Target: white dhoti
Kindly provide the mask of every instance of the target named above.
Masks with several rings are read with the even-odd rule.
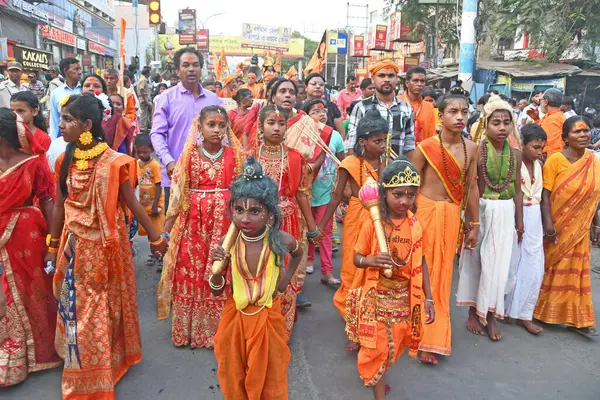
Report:
[[[503,319],[505,315],[505,294],[513,290],[515,273],[518,262],[518,252],[517,237],[515,227],[515,206],[513,200],[494,200],[480,199],[480,229],[478,239],[478,246],[472,250],[463,249],[460,257],[459,270],[459,280],[457,296],[457,306],[474,306],[483,326],[487,325],[486,317],[488,312],[492,312],[496,317]]]
[[[520,257],[519,263],[517,268],[515,288],[507,297],[507,305],[508,315],[512,318],[530,321],[532,320],[534,309],[536,305],[544,275],[544,261],[543,232],[541,210],[540,205],[525,206],[523,216],[525,233],[519,249]]]

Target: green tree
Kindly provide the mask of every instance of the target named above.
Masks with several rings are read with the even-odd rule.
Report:
[[[530,46],[545,52],[545,61],[552,62],[558,62],[565,51],[572,45],[574,40],[578,43],[584,42],[593,55],[595,47],[600,43],[600,24],[598,24],[598,14],[600,7],[600,0],[499,0],[497,12],[490,16],[491,28],[492,33],[499,37],[515,37],[527,32],[530,38]]]
[[[312,40],[304,36],[299,32],[297,31],[293,31],[292,36],[292,38],[300,38],[304,39],[304,66],[311,59],[317,47],[318,43],[318,42]]]

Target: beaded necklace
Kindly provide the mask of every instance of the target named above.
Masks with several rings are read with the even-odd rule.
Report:
[[[514,152],[510,146],[508,147],[509,151],[509,170],[506,177],[503,182],[499,185],[493,185],[490,179],[487,168],[488,155],[487,146],[487,139],[481,140],[481,148],[480,148],[483,166],[482,170],[482,174],[485,182],[488,187],[493,191],[499,193],[503,192],[507,188],[511,181],[515,172],[515,167]]]
[[[468,164],[468,158],[467,153],[466,142],[462,134],[460,136],[463,148],[464,156],[464,162],[460,177],[459,182],[453,180],[450,176],[447,159],[446,153],[447,151],[444,146],[442,138],[442,134],[440,132],[439,138],[444,168],[445,174],[447,178],[453,186],[458,186],[460,182],[460,184],[464,185],[466,180],[466,175]]]

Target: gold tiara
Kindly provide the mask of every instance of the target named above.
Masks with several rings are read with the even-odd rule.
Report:
[[[400,171],[397,175],[393,176],[389,183],[383,183],[383,188],[391,188],[409,186],[413,186],[420,187],[420,177],[419,173],[413,170],[407,165],[406,168]]]

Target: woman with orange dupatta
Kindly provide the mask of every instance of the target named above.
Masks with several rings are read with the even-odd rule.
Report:
[[[542,217],[545,237],[545,274],[533,317],[547,324],[563,324],[585,336],[596,336],[594,308],[592,301],[590,269],[591,265],[590,232],[589,228],[593,220],[593,230],[592,243],[596,244],[600,243],[600,223],[596,216],[597,203],[600,198],[600,163],[593,153],[587,150],[591,137],[591,124],[584,117],[575,116],[568,118],[563,126],[562,138],[568,146],[564,149],[550,156],[543,167]]]
[[[353,155],[344,158],[338,170],[338,181],[329,204],[320,223],[320,229],[323,230],[342,200],[346,186],[349,182],[352,193],[344,220],[342,236],[342,263],[340,275],[342,283],[336,292],[333,301],[335,306],[342,317],[347,321],[346,308],[346,300],[349,289],[359,287],[364,283],[365,275],[365,269],[357,269],[354,265],[354,247],[364,221],[369,219],[369,213],[362,205],[358,197],[358,192],[369,177],[379,182],[379,171],[384,166],[383,155],[386,149],[386,139],[389,128],[388,123],[382,118],[376,109],[368,110],[357,126],[357,139]],[[348,341],[346,351],[353,351],[358,348],[352,341]]]
[[[168,234],[159,234],[135,196],[133,187],[136,176],[134,159],[109,149],[100,122],[105,115],[101,100],[88,93],[78,96],[69,96],[61,101],[61,120],[59,126],[68,148],[56,162],[57,198],[53,212],[50,236],[45,262],[56,269],[53,288],[58,307],[56,330],[56,349],[64,361],[62,384],[62,399],[92,399],[111,400],[115,398],[114,387],[133,364],[140,363],[142,358],[133,257],[125,221],[125,213],[128,208],[148,233],[152,252],[158,255],[164,254],[168,246]]]
[[[54,347],[54,335],[56,319],[56,307],[52,294],[52,276],[44,272],[45,241],[48,223],[52,215],[54,181],[45,157],[39,157],[44,154],[44,149],[29,130],[13,112],[6,108],[0,108],[0,233],[0,289],[6,300],[7,307],[4,313],[0,310],[0,387],[13,385],[23,382],[30,373],[59,366],[62,362]],[[34,199],[38,199],[39,207],[34,206]]]
[[[376,222],[381,225],[388,252],[381,251],[376,235],[375,223],[367,216],[355,245],[354,266],[364,271],[366,278],[362,284],[348,292],[346,333],[350,339],[360,345],[357,364],[360,377],[368,388],[372,386],[375,400],[382,400],[391,389],[386,383],[386,373],[391,365],[396,362],[407,346],[409,357],[416,357],[423,332],[423,322],[430,325],[435,319],[435,310],[430,287],[428,270],[425,258],[422,253],[423,232],[420,223],[410,210],[414,207],[415,199],[420,183],[419,171],[404,156],[400,156],[383,171],[379,188],[382,219]],[[383,274],[385,270],[392,272],[388,275]]]
[[[173,309],[172,326],[172,342],[177,346],[190,346],[194,348],[214,348],[214,338],[225,303],[227,292],[218,298],[211,294],[209,285],[210,265],[212,254],[231,223],[227,209],[230,193],[229,187],[241,170],[242,161],[239,156],[239,143],[228,127],[228,118],[225,109],[219,106],[206,106],[192,123],[186,144],[174,172],[171,198],[164,229],[172,234],[172,244],[164,261],[162,275],[157,290],[158,320],[168,319],[171,304]],[[228,133],[232,147],[223,145],[223,141]]]

